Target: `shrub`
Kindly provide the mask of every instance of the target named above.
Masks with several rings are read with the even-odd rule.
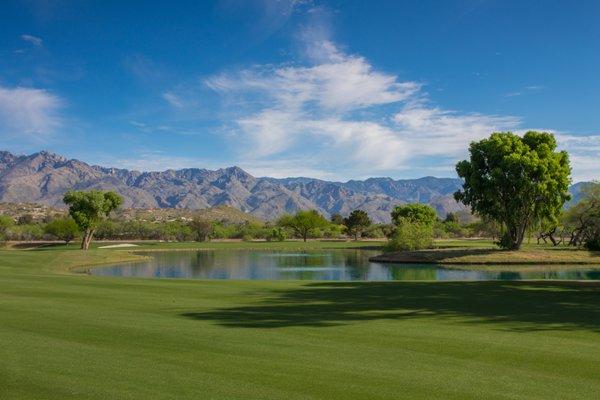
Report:
[[[600,251],[600,237],[595,237],[595,238],[588,240],[585,244],[585,248],[589,250],[596,251]]]
[[[213,224],[209,221],[200,216],[196,216],[190,221],[188,225],[191,230],[195,236],[195,240],[200,242],[209,240],[211,235],[213,231]]]
[[[67,244],[71,242],[78,235],[79,231],[78,227],[74,220],[69,217],[56,219],[48,223],[44,228],[45,233],[51,235],[57,239],[64,241]]]
[[[387,244],[387,250],[391,251],[410,250],[408,251],[429,248],[433,247],[433,227],[430,223],[414,222],[403,219],[398,219],[398,225],[392,237]]]
[[[425,204],[415,203],[403,205],[397,205],[391,212],[392,221],[397,225],[403,220],[418,223],[433,225],[437,219],[437,212],[430,206]]]
[[[286,233],[282,228],[278,227],[279,228],[274,228],[270,231],[266,237],[266,240],[270,242],[273,241],[278,241],[280,242],[285,241],[286,237]]]
[[[14,223],[13,219],[7,216],[1,215],[0,216],[0,240],[5,240],[5,237],[7,232],[10,227],[14,225]]]
[[[27,225],[14,225],[6,230],[5,235],[5,240],[20,241],[40,240],[44,239],[44,232],[41,226],[37,224],[29,224]]]

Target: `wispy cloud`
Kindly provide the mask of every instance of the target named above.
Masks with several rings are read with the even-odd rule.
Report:
[[[32,44],[37,47],[39,47],[43,45],[43,40],[40,38],[32,35],[24,34],[22,36],[21,34],[21,39]]]
[[[576,135],[561,133],[555,133],[559,148],[567,151],[570,155],[570,159],[573,172],[572,177],[574,182],[596,180],[600,180],[600,135]]]
[[[0,87],[0,132],[10,136],[17,135],[21,138],[25,137],[35,140],[44,140],[61,126],[61,119],[59,115],[59,110],[63,105],[63,101],[57,96],[45,90],[41,89],[17,87],[15,88]]]
[[[124,67],[137,79],[142,82],[151,83],[160,82],[169,76],[169,71],[165,66],[141,54],[134,54],[124,58]]]
[[[528,85],[530,86],[526,86],[519,90],[506,93],[504,96],[507,97],[514,97],[523,95],[529,93],[542,90],[544,89],[544,86],[538,85]]]
[[[329,176],[336,172],[341,177],[369,174],[392,173],[408,168],[417,160],[426,156],[436,156],[443,164],[464,154],[470,141],[486,136],[492,131],[516,129],[521,121],[516,117],[454,112],[431,105],[421,83],[412,81],[400,81],[397,76],[376,70],[364,57],[345,53],[329,39],[313,44],[319,50],[311,56],[312,65],[299,65],[257,66],[232,73],[222,73],[207,79],[205,83],[216,92],[228,96],[237,95],[240,103],[255,105],[249,109],[245,108],[234,117],[238,128],[238,143],[242,143],[245,152],[258,165],[268,161],[276,163],[283,169],[284,159],[308,157],[312,160],[311,172],[320,171],[320,176]]]
[[[170,91],[162,92],[162,96],[164,100],[168,102],[171,106],[178,108],[182,108],[185,106],[183,101],[179,96],[174,93]]]

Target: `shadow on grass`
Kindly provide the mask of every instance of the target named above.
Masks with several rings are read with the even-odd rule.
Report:
[[[181,314],[188,318],[215,322],[223,326],[253,328],[275,328],[295,326],[325,327],[374,320],[400,320],[437,317],[448,318],[460,317],[474,323],[499,324],[501,329],[520,331],[545,330],[570,330],[583,329],[600,331],[600,282],[480,282],[462,283],[381,282],[375,283],[361,282],[311,283],[299,288],[272,292],[273,297],[256,305]]]

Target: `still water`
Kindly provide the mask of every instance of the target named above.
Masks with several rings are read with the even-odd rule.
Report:
[[[278,251],[234,250],[212,250],[210,251],[187,251],[150,253],[150,259],[139,262],[92,268],[89,270],[92,275],[105,276],[163,278],[262,280],[306,280],[351,281],[429,280],[446,281],[545,279],[583,280],[600,279],[600,267],[579,266],[570,268],[558,266],[539,267],[531,266],[518,268],[512,267],[500,267],[492,270],[489,266],[476,269],[472,266],[462,269],[456,266],[448,268],[437,265],[399,264],[370,263],[369,258],[380,253],[378,251],[362,250],[329,250],[292,252]]]

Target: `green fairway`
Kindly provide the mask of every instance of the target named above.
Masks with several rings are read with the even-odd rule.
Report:
[[[92,250],[87,253],[61,246],[30,251],[0,250],[0,399],[399,399],[596,399],[600,390],[600,286],[598,282],[483,282],[479,283],[431,282],[341,283],[273,281],[217,281],[153,279],[104,278],[70,273],[68,268],[134,257],[122,250]],[[256,247],[287,248],[352,247],[357,243],[297,242],[291,243],[263,243],[211,244],[206,247]],[[153,247],[186,247],[178,244]]]

